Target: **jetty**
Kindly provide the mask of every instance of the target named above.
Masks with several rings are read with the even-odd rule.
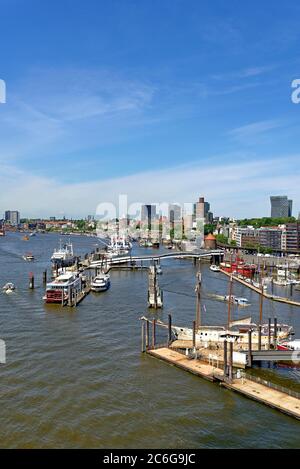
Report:
[[[237,276],[220,269],[220,273],[221,272],[230,278],[232,277],[232,279],[238,282],[259,294],[268,299],[279,302],[287,304],[294,306],[299,306],[300,308],[300,302],[298,302],[289,298],[282,297],[275,295],[273,295],[261,290],[261,289],[242,279]]]
[[[157,330],[156,332],[157,324],[156,318],[151,321],[146,318],[141,318],[142,322],[142,343],[141,348],[142,352],[152,357],[160,360],[206,380],[238,393],[243,396],[251,399],[268,406],[294,418],[300,420],[300,393],[252,375],[248,373],[239,365],[235,366],[233,358],[233,343],[225,340],[223,344],[223,357],[213,351],[206,350],[205,354],[195,346],[195,339],[192,341],[183,341],[173,340],[171,330],[172,320],[169,314],[168,327],[168,339],[163,343],[157,343],[156,338]],[[266,352],[272,353],[274,360],[282,359],[281,351],[274,350]],[[247,366],[252,366],[252,353],[247,359]],[[256,351],[257,354],[262,353],[260,359],[264,360],[268,359],[263,355],[265,351]],[[285,357],[291,359],[291,353]]]

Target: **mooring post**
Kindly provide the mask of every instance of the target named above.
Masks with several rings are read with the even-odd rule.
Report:
[[[149,322],[150,321],[146,320],[146,350],[150,349],[149,348],[150,343],[149,338],[150,337],[149,332]]]
[[[274,334],[273,332],[274,341],[273,339],[274,344],[274,348],[276,348],[277,342],[277,317],[274,317]]]
[[[268,318],[268,349],[270,349],[271,343],[271,318]]]
[[[144,338],[144,334],[145,328],[144,320],[142,320],[141,323],[141,351],[142,353],[145,352]]]
[[[196,322],[194,319],[193,324],[193,346],[195,349],[196,345]]]
[[[248,332],[248,366],[251,367],[252,367],[252,332],[251,328]]]
[[[31,272],[30,271],[29,278],[29,287],[30,289],[34,289],[34,274]]]
[[[224,376],[226,379],[227,375],[227,341],[225,338],[224,343],[224,366],[223,364]]]
[[[43,273],[43,284],[46,284],[47,282],[47,271],[46,269]]]
[[[229,378],[231,382],[233,378],[233,343],[231,340],[229,343]]]
[[[261,342],[262,330],[262,326],[263,325],[259,324],[258,329],[258,349],[260,352],[261,348]]]
[[[168,346],[169,346],[172,340],[172,318],[170,313],[168,316]]]
[[[156,319],[153,319],[152,324],[152,346],[153,350],[155,348],[156,340]]]

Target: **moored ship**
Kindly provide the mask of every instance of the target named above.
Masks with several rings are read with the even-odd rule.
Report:
[[[82,278],[76,273],[70,272],[66,272],[56,277],[51,283],[47,283],[46,290],[45,294],[43,298],[46,303],[62,304],[63,305],[67,304],[71,297],[71,296],[78,295],[82,290]]]
[[[58,249],[55,249],[51,257],[51,260],[55,267],[66,267],[70,266],[74,264],[76,260],[76,257],[74,256],[72,243],[69,240],[69,243],[62,244],[60,240],[60,245]]]

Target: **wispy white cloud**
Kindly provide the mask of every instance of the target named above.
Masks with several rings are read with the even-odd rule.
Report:
[[[219,215],[226,214],[238,217],[269,215],[269,196],[275,192],[287,194],[295,201],[295,212],[300,198],[300,188],[299,183],[300,171],[298,163],[299,155],[263,161],[240,162],[216,165],[187,165],[164,170],[138,173],[130,176],[107,179],[103,181],[93,181],[85,183],[61,184],[53,177],[48,178],[35,176],[28,172],[8,166],[2,168],[0,179],[2,193],[1,200],[2,209],[19,209],[24,216],[46,216],[66,214],[66,216],[83,216],[89,213],[95,213],[96,208],[99,203],[108,202],[117,203],[119,194],[127,194],[130,203],[135,202],[149,203],[172,202],[191,203],[195,201],[198,196],[203,194],[211,203],[212,209]]]
[[[252,123],[242,126],[238,127],[227,132],[228,136],[240,142],[250,142],[254,143],[254,139],[263,135],[273,130],[283,126],[283,122],[279,120],[271,119],[273,120],[268,120],[260,121]]]

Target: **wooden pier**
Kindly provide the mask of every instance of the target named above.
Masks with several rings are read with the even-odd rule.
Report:
[[[293,396],[288,389],[272,387],[267,381],[260,383],[241,374],[239,378],[234,378],[231,380],[225,377],[223,369],[215,367],[215,364],[211,364],[195,359],[187,357],[181,353],[166,347],[147,350],[147,353],[151,356],[159,359],[188,372],[212,382],[218,382],[221,386],[234,391],[249,398],[264,404],[288,415],[300,420],[300,400],[296,392]]]
[[[223,357],[210,352],[206,356],[199,353],[195,346],[195,340],[191,341],[190,347],[184,351],[188,341],[172,341],[171,336],[171,328],[172,320],[169,314],[168,340],[165,345],[156,345],[156,330],[157,322],[155,318],[152,322],[142,317],[142,351],[152,357],[157,358],[167,363],[211,382],[217,383],[223,387],[236,392],[246,397],[268,406],[294,418],[300,420],[300,393],[291,390],[254,376],[247,373],[239,365],[235,367],[233,361],[233,346],[232,342],[228,343],[225,339],[224,346]],[[150,327],[152,324],[151,337],[150,336]]]
[[[232,277],[232,279],[242,284],[247,287],[266,298],[275,301],[291,305],[300,307],[300,302],[295,301],[288,298],[282,297],[281,297],[264,292],[259,288],[244,280],[221,269],[220,272],[221,272],[229,277]]]

